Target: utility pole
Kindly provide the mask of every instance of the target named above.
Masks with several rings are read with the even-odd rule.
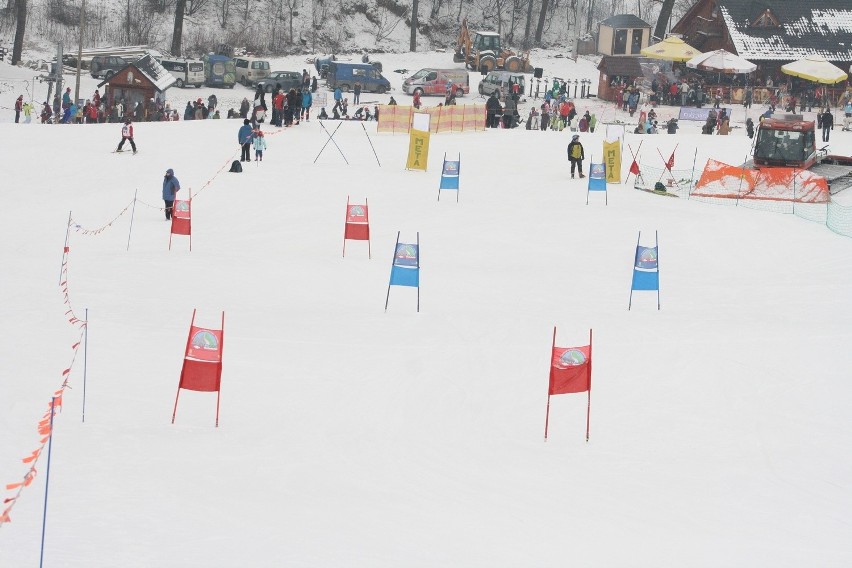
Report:
[[[74,98],[75,104],[80,98],[80,79],[82,60],[82,51],[85,28],[85,0],[82,0],[80,17],[79,32],[79,38],[77,58],[76,75],[75,97]]]

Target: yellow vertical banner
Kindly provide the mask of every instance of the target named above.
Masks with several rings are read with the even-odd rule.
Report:
[[[408,154],[406,165],[406,169],[417,169],[427,171],[428,154],[429,146],[430,132],[414,129],[412,128],[410,132],[410,138]]]
[[[607,183],[621,183],[621,151],[620,146],[621,142],[618,139],[611,142],[603,141],[603,150],[604,162],[606,166],[606,179]]]

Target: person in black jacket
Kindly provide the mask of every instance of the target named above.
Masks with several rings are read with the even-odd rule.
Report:
[[[499,119],[497,115],[502,114],[502,108],[495,92],[493,92],[486,103],[486,107],[487,117],[486,126],[490,128],[498,128]]]
[[[833,116],[831,113],[829,108],[826,108],[824,112],[821,116],[822,138],[823,143],[829,141],[830,132],[833,128]]]
[[[567,150],[568,157],[571,164],[571,177],[573,180],[575,173],[575,168],[579,169],[579,177],[584,178],[582,162],[584,158],[584,150],[582,145],[579,141],[579,135],[573,135],[571,143],[568,145]]]

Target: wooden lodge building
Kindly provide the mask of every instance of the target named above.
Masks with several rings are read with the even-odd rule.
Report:
[[[787,83],[788,76],[781,74],[781,65],[815,54],[822,56],[845,71],[849,70],[852,59],[852,0],[700,0],[671,28],[671,33],[679,35],[684,41],[703,52],[724,49],[756,64],[758,68],[751,78],[752,84],[765,87],[769,78],[775,87]],[[836,96],[848,86],[848,81],[833,86],[830,90]],[[756,88],[755,102],[762,98]]]
[[[151,101],[165,101],[165,91],[176,82],[175,78],[156,61],[149,54],[137,61],[129,64],[112,75],[99,84],[99,88],[106,86],[104,96],[107,101],[107,106],[111,108],[119,101],[123,104],[126,113],[141,103],[145,118],[151,110]],[[136,117],[138,121],[143,117]]]

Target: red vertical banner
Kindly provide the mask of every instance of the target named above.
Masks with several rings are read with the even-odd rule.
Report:
[[[195,326],[196,311],[194,309],[185,351],[185,355],[181,371],[178,389],[172,419],[174,424],[180,389],[204,392],[216,392],[217,396],[215,424],[218,428],[219,412],[219,404],[222,370],[224,327],[224,311],[221,317],[221,327],[217,329]]]
[[[176,200],[173,205],[170,236],[169,243],[169,251],[171,247],[171,237],[176,234],[190,236],[189,249],[191,252],[191,200],[181,201],[183,200]]]
[[[588,392],[586,431],[586,442],[589,438],[591,381],[592,373],[592,332],[590,328],[589,344],[584,346],[570,347],[556,347],[556,327],[554,327],[549,376],[548,394],[545,427],[545,440],[547,440],[549,420],[550,399],[552,395]]]
[[[365,204],[351,204],[347,196],[346,213],[344,231],[343,256],[345,257],[346,240],[366,240],[368,243],[368,258],[371,258],[371,249],[368,202],[365,198]]]

